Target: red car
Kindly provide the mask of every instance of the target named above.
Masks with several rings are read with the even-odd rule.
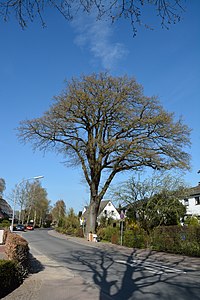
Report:
[[[34,229],[33,225],[30,225],[30,224],[26,226],[26,229],[29,230],[34,230]]]

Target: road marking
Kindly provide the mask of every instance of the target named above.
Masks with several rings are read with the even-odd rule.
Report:
[[[149,262],[145,262],[141,260],[132,260],[129,262],[122,260],[115,260],[116,264],[117,263],[128,265],[131,267],[136,267],[147,270],[148,272],[158,274],[156,275],[164,274],[166,275],[170,273],[186,274],[186,272],[180,269],[178,269],[161,264],[162,265],[158,264]]]

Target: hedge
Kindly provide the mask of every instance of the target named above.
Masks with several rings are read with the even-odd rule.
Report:
[[[144,230],[140,229],[134,229],[130,230],[126,230],[123,234],[123,245],[127,247],[136,248],[146,248],[148,244],[148,238],[147,234]]]
[[[26,277],[28,273],[28,266],[29,250],[28,243],[25,239],[18,235],[14,233],[8,232],[5,245],[5,253],[8,260],[13,260],[17,265],[18,273],[19,275],[22,279]]]
[[[4,297],[5,296],[20,285],[21,281],[21,279],[18,273],[18,270],[16,262],[12,261],[4,260],[0,260],[0,298]]]
[[[183,226],[185,227],[179,226],[164,226],[162,227],[158,227],[154,229],[151,235],[151,246],[153,250],[169,252],[173,253],[186,255],[191,256],[200,256],[200,226]]]

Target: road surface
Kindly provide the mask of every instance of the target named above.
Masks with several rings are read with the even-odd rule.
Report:
[[[29,243],[32,253],[41,253],[51,259],[63,266],[69,269],[76,274],[81,276],[87,283],[91,283],[99,287],[100,295],[99,299],[102,299],[101,294],[105,293],[115,300],[126,300],[131,299],[138,300],[165,300],[174,300],[178,299],[185,300],[200,300],[200,270],[191,269],[190,266],[182,268],[178,263],[177,265],[156,261],[152,261],[146,258],[142,259],[138,259],[134,251],[129,250],[125,251],[121,250],[116,247],[111,247],[99,243],[94,247],[93,243],[87,245],[75,242],[71,239],[68,240],[49,235],[47,230],[36,230],[29,232],[24,232],[22,235]]]

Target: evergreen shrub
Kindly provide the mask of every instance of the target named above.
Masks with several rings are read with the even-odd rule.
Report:
[[[115,235],[118,236],[119,232],[119,228],[117,227],[109,226],[105,228],[99,228],[97,232],[97,235],[100,240],[102,240],[110,242],[112,241],[112,237]]]
[[[123,245],[127,247],[134,248],[146,248],[147,246],[148,237],[146,232],[143,229],[139,228],[138,229],[126,230],[123,234]]]
[[[163,227],[159,227],[155,228],[151,234],[151,245],[153,250],[169,252],[173,253],[186,255],[191,256],[200,256],[200,226],[188,226],[190,227],[184,226],[161,226]]]
[[[18,287],[21,282],[20,278],[18,274],[18,270],[16,262],[12,261],[4,260],[0,260],[0,299],[7,295],[9,293],[13,290]]]

